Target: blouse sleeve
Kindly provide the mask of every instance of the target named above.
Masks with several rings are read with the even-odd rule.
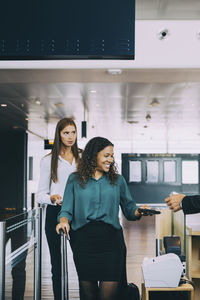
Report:
[[[60,213],[58,215],[57,221],[60,222],[60,220],[62,217],[66,217],[68,219],[69,223],[71,222],[73,218],[74,202],[74,174],[71,174],[68,179],[65,189],[63,199],[63,201]]]
[[[135,216],[135,212],[137,208],[135,201],[133,200],[129,190],[126,182],[123,176],[120,176],[120,204],[122,211],[124,215],[127,219],[127,220],[134,221],[139,219]]]
[[[38,189],[36,195],[36,201],[41,204],[52,204],[51,200],[50,199],[50,166],[49,161],[46,156],[41,159],[40,168],[40,176],[39,180]]]

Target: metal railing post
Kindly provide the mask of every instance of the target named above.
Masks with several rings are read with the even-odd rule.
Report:
[[[35,232],[36,244],[34,250],[34,300],[41,300],[41,258],[42,236],[41,238],[42,230],[42,208],[37,208],[36,213]]]
[[[162,240],[158,238],[156,238],[156,256],[160,256],[162,251]]]
[[[0,300],[4,300],[5,298],[5,233],[6,223],[4,222],[0,222]]]

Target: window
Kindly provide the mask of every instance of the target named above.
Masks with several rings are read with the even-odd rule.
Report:
[[[198,176],[199,178],[198,169],[198,161],[192,160],[188,160],[190,161],[182,161],[182,183],[185,184],[198,184]]]
[[[129,182],[141,182],[142,177],[141,166],[141,161],[129,161]]]
[[[176,182],[176,162],[174,161],[164,161],[164,182]]]
[[[158,167],[159,163],[158,165],[158,161],[147,161],[147,182],[158,182],[158,173],[159,175],[158,170],[159,170]]]

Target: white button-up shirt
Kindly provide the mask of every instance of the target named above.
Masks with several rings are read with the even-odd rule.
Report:
[[[66,184],[68,178],[71,173],[76,171],[76,166],[75,157],[73,160],[72,164],[71,164],[60,156],[59,155],[58,162],[58,167],[57,172],[58,180],[55,184],[52,180],[50,185],[50,179],[51,159],[51,155],[47,155],[41,159],[40,168],[40,177],[39,181],[38,190],[36,194],[36,201],[41,204],[48,204],[55,205],[51,202],[50,197],[51,195],[58,194],[63,197],[64,192]]]

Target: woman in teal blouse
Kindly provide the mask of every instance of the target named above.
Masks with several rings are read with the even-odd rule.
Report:
[[[77,172],[70,175],[68,179],[64,194],[62,209],[58,216],[59,223],[56,228],[57,233],[61,227],[64,232],[69,231],[74,260],[80,283],[81,299],[88,300],[96,300],[98,296],[100,300],[115,300],[119,290],[119,284],[124,275],[126,254],[126,249],[121,226],[119,222],[119,206],[121,206],[122,211],[126,218],[133,221],[139,219],[141,216],[131,196],[127,185],[123,176],[119,175],[115,166],[114,158],[113,145],[109,140],[101,137],[95,137],[88,142],[82,155]]]

